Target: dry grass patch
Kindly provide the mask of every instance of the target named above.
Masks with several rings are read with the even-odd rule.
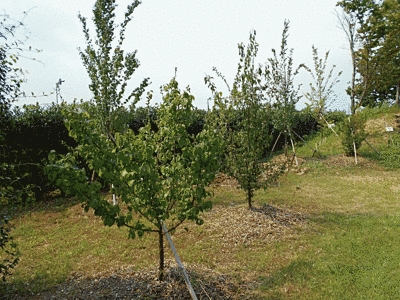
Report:
[[[390,126],[394,128],[396,127],[396,124],[394,119],[394,115],[390,115],[392,116],[385,116],[375,119],[371,119],[367,120],[365,126],[365,130],[371,134],[382,133],[382,134],[386,132],[386,126]]]

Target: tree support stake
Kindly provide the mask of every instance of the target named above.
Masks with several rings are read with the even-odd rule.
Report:
[[[188,275],[185,268],[182,263],[181,261],[174,245],[171,238],[165,225],[163,221],[162,223],[162,227],[165,234],[169,243],[171,249],[175,257],[176,262],[178,265],[181,271],[188,289],[191,296],[193,300],[198,300],[198,299],[194,291],[192,286]]]

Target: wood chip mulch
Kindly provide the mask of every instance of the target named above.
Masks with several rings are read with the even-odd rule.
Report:
[[[206,231],[210,231],[210,238],[220,240],[221,244],[225,246],[227,252],[231,252],[236,247],[242,244],[247,245],[258,243],[269,243],[284,237],[286,238],[291,236],[294,228],[306,227],[307,216],[294,212],[267,204],[260,207],[253,207],[250,211],[246,205],[237,205],[228,207],[215,205],[208,214],[213,216],[207,217],[208,220],[202,225]]]
[[[166,269],[165,280],[161,282],[157,280],[158,269],[151,269],[134,271],[132,267],[99,273],[90,278],[81,276],[77,274],[73,275],[65,282],[49,290],[36,295],[32,293],[21,296],[13,295],[12,299],[18,300],[27,299],[45,300],[58,299],[104,299],[192,299],[184,282],[180,269],[169,262],[172,265]],[[198,299],[255,299],[245,295],[248,285],[244,286],[240,286],[236,284],[234,279],[230,277],[205,268],[199,265],[192,265],[187,268],[187,272],[189,276]]]

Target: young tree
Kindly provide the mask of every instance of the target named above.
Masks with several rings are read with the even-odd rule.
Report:
[[[123,101],[126,83],[138,65],[134,52],[124,57],[121,47],[125,28],[138,1],[129,6],[124,21],[121,25],[120,39],[114,51],[114,55],[110,58],[111,44],[113,38],[115,1],[97,0],[94,9],[94,21],[96,26],[98,51],[93,48],[86,25],[86,19],[80,16],[88,43],[88,47],[81,55],[92,81],[90,88],[94,94],[94,103],[65,106],[63,112],[70,135],[77,141],[78,146],[66,156],[58,156],[53,151],[49,158],[53,163],[48,169],[49,176],[68,194],[75,195],[84,205],[86,211],[93,208],[95,215],[101,217],[105,225],[112,226],[125,227],[129,229],[129,238],[141,237],[145,233],[156,232],[159,238],[159,279],[164,280],[164,241],[163,224],[171,233],[186,220],[191,220],[200,225],[203,221],[198,214],[211,208],[211,201],[204,201],[209,195],[205,188],[214,178],[219,166],[217,157],[220,152],[220,144],[219,134],[207,123],[198,135],[189,135],[188,130],[193,114],[193,97],[188,90],[181,92],[175,77],[164,88],[163,102],[158,109],[156,124],[159,131],[152,130],[150,121],[136,133],[127,127],[123,120],[118,120],[118,112],[124,109],[123,105],[134,97],[133,105],[138,101],[147,83],[147,79]],[[84,158],[91,174],[94,171],[102,182],[111,187],[110,192],[116,195],[118,202],[112,203],[100,193],[101,185],[97,179],[91,180],[85,170],[77,168],[78,158]],[[148,93],[148,106],[152,96]]]
[[[252,207],[252,200],[254,195],[254,191],[262,187],[266,187],[272,181],[276,180],[282,169],[276,168],[270,164],[263,163],[263,158],[270,141],[270,136],[268,130],[268,115],[266,107],[264,104],[265,98],[262,81],[263,77],[263,71],[262,66],[256,66],[254,62],[258,51],[258,44],[255,39],[256,31],[250,33],[249,43],[247,49],[243,43],[238,45],[240,58],[238,69],[233,85],[233,89],[230,89],[223,76],[214,68],[218,76],[224,80],[228,87],[230,93],[227,98],[222,97],[222,93],[216,91],[216,87],[211,81],[212,77],[208,76],[204,79],[209,85],[214,95],[214,99],[217,106],[220,120],[220,127],[223,131],[225,136],[226,162],[229,174],[238,180],[240,186],[246,193],[246,198],[250,210]]]
[[[265,69],[266,83],[265,88],[273,104],[273,121],[274,129],[281,133],[284,133],[285,141],[285,153],[287,153],[287,137],[293,138],[292,131],[294,121],[294,117],[296,110],[295,106],[302,96],[299,96],[300,85],[297,89],[294,86],[294,79],[300,69],[305,66],[302,64],[297,67],[297,69],[293,70],[293,49],[289,50],[289,55],[287,45],[289,25],[289,21],[285,21],[282,36],[280,52],[278,56],[275,49],[272,49],[273,54],[273,58],[269,58]]]
[[[214,178],[219,167],[218,156],[221,150],[219,135],[208,123],[196,137],[187,132],[193,113],[193,96],[187,91],[181,92],[174,77],[164,88],[163,102],[158,109],[157,132],[152,131],[150,122],[136,134],[131,129],[115,134],[115,144],[100,130],[101,124],[96,114],[92,115],[87,111],[75,112],[81,108],[77,106],[64,110],[68,129],[79,145],[74,154],[57,158],[53,152],[51,160],[55,163],[49,169],[49,174],[67,194],[73,194],[85,204],[85,209],[93,208],[95,214],[103,219],[105,225],[109,226],[128,227],[130,238],[140,237],[145,233],[156,232],[159,237],[159,279],[162,280],[164,275],[164,241],[163,224],[172,232],[186,220],[191,220],[200,225],[204,222],[200,217],[200,213],[211,208],[211,201],[204,201],[209,195],[205,188]],[[113,186],[111,192],[115,194],[119,201],[115,206],[100,194],[100,182],[88,180],[85,170],[75,168],[77,156],[83,157],[91,169],[95,171],[104,182]]]
[[[361,146],[366,137],[365,129],[365,120],[358,114],[356,114],[344,119],[341,128],[341,133],[342,145],[346,156],[355,156],[357,151]]]
[[[323,125],[325,121],[324,116],[329,106],[335,100],[332,98],[334,95],[333,86],[340,81],[338,78],[343,72],[339,72],[334,79],[333,76],[333,72],[336,66],[334,65],[331,69],[327,75],[326,72],[327,60],[329,55],[329,51],[325,53],[324,59],[318,57],[318,50],[313,45],[312,47],[314,66],[314,73],[311,69],[307,68],[305,69],[311,74],[313,81],[310,85],[310,91],[304,94],[307,99],[311,102],[308,104],[316,119]]]

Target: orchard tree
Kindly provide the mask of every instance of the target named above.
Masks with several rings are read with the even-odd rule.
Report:
[[[49,158],[53,163],[48,168],[48,175],[68,194],[75,195],[84,205],[86,211],[93,208],[94,214],[101,217],[105,225],[128,228],[128,238],[142,237],[145,233],[157,233],[159,240],[159,280],[164,278],[164,239],[163,224],[171,233],[186,220],[194,221],[199,225],[203,223],[200,213],[211,208],[211,202],[205,200],[209,195],[205,188],[214,178],[219,166],[218,161],[221,145],[219,135],[210,124],[205,124],[202,131],[196,135],[190,135],[188,131],[193,115],[193,97],[188,90],[181,92],[175,77],[163,89],[163,102],[157,110],[156,125],[159,131],[152,130],[150,118],[145,126],[135,133],[117,118],[119,111],[123,110],[123,105],[133,98],[133,105],[138,101],[147,83],[147,79],[123,101],[127,81],[138,66],[134,53],[124,56],[121,47],[125,28],[138,1],[129,6],[124,21],[121,25],[120,39],[114,51],[114,56],[110,57],[114,26],[114,1],[98,0],[94,8],[94,21],[96,26],[98,51],[93,48],[86,25],[86,20],[81,17],[89,47],[81,55],[92,81],[90,88],[94,94],[94,106],[76,103],[71,106],[65,106],[63,112],[70,135],[76,140],[78,146],[65,156],[60,156],[53,152]],[[118,201],[113,204],[100,191],[102,186],[99,180],[111,187],[110,192],[116,195]],[[95,172],[98,176],[92,179],[85,169],[77,168],[79,158],[84,158],[90,173]],[[152,96],[148,92],[148,107]]]
[[[79,145],[73,154],[57,157],[54,152],[51,157],[54,164],[49,169],[49,174],[67,194],[73,194],[84,203],[86,211],[91,207],[95,214],[103,219],[104,225],[111,226],[126,227],[129,231],[129,238],[141,237],[145,233],[156,232],[159,238],[159,279],[162,280],[164,275],[164,242],[163,223],[171,233],[186,220],[193,220],[200,226],[203,222],[199,215],[203,211],[211,209],[211,202],[205,200],[209,195],[205,188],[214,178],[219,166],[219,154],[221,150],[219,135],[208,123],[196,137],[187,132],[193,113],[193,97],[188,90],[183,92],[179,90],[177,81],[173,78],[164,88],[163,102],[158,109],[157,127],[160,129],[155,133],[151,128],[150,120],[136,135],[131,129],[115,134],[115,144],[100,130],[101,124],[96,114],[92,115],[78,106],[64,110],[68,129]],[[107,184],[113,184],[112,192],[117,196],[118,202],[115,206],[100,192],[101,186],[99,182],[90,180],[84,169],[76,169],[77,156],[83,157],[88,164],[91,170],[95,170],[99,177]]]
[[[314,71],[308,68],[305,69],[311,74],[313,80],[310,84],[310,91],[305,93],[305,97],[310,101],[308,105],[313,113],[316,119],[323,125],[326,121],[324,117],[327,111],[327,108],[331,105],[334,100],[334,93],[333,88],[339,81],[338,77],[343,73],[339,71],[335,77],[333,73],[336,66],[334,64],[328,74],[326,72],[327,62],[329,54],[329,51],[325,53],[324,59],[318,57],[318,50],[314,46],[312,47],[314,67]]]
[[[276,50],[272,48],[273,57],[268,59],[265,69],[266,83],[265,88],[272,104],[274,110],[273,115],[273,121],[274,129],[281,133],[284,133],[285,141],[285,153],[287,153],[287,137],[292,138],[292,131],[296,109],[295,106],[301,97],[299,94],[300,85],[295,89],[294,80],[299,71],[305,65],[301,64],[295,70],[293,67],[293,49],[288,50],[287,45],[289,25],[289,21],[285,21],[282,36],[280,52],[277,54]]]
[[[263,158],[270,143],[271,139],[268,130],[268,115],[265,103],[265,98],[262,79],[264,75],[262,66],[256,66],[254,62],[258,51],[258,44],[255,39],[256,31],[250,33],[249,43],[247,47],[242,43],[238,45],[240,59],[237,73],[231,90],[224,77],[214,68],[218,76],[224,80],[228,87],[229,93],[229,97],[223,97],[221,92],[217,92],[215,84],[211,81],[212,77],[208,76],[205,79],[212,91],[214,96],[214,100],[218,109],[219,126],[225,137],[226,162],[229,175],[237,179],[240,186],[246,193],[246,197],[249,208],[251,210],[254,191],[263,187],[266,188],[270,182],[276,180],[282,170],[270,164],[263,163]]]
[[[364,129],[365,127],[365,121],[360,114],[356,113],[356,114],[344,119],[341,125],[340,129],[342,146],[346,156],[355,156],[357,151],[361,146],[367,135]]]

